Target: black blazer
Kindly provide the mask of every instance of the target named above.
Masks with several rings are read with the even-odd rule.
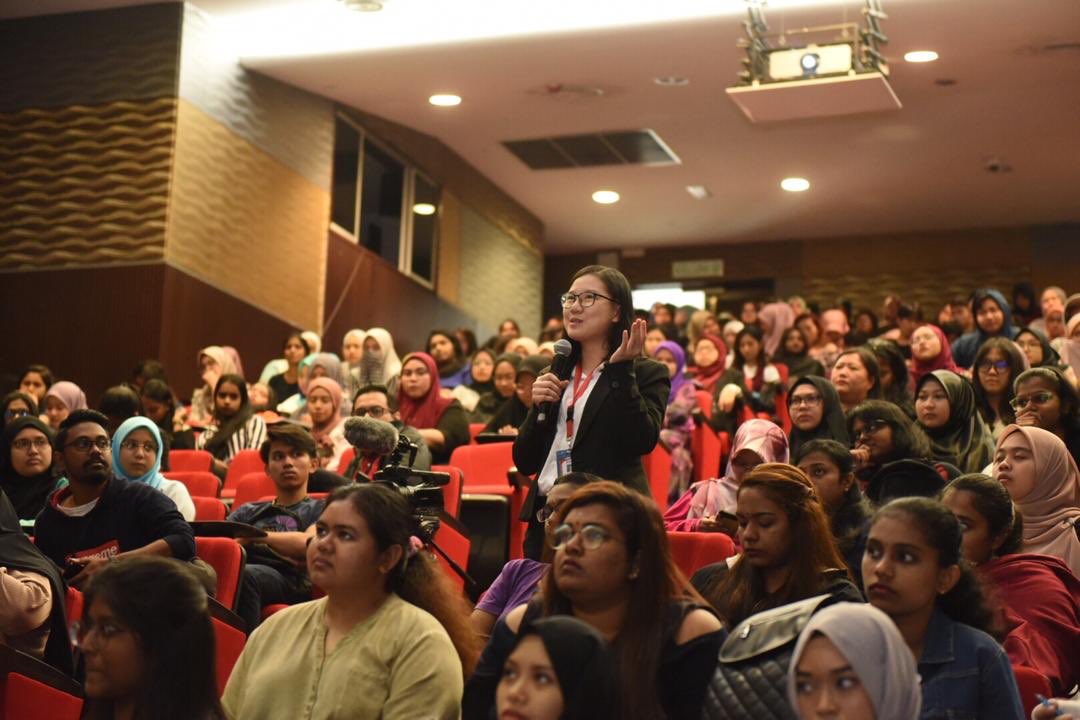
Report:
[[[580,415],[571,457],[573,471],[591,473],[606,479],[620,482],[646,495],[651,495],[641,458],[651,452],[657,444],[670,391],[670,382],[666,365],[650,359],[641,358],[605,366]],[[565,432],[553,415],[542,426],[535,423],[538,409],[534,406],[529,412],[513,445],[513,458],[518,471],[533,476],[542,470],[557,432]],[[520,516],[524,520],[533,515],[538,484],[533,482]]]

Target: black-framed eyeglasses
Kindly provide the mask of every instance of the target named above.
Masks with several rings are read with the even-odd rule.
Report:
[[[874,434],[881,430],[889,424],[886,420],[880,418],[872,420],[861,429],[853,432],[854,437],[853,439],[857,442],[864,438]]]
[[[94,447],[103,452],[107,451],[111,448],[111,443],[108,437],[101,436],[95,439],[84,437],[80,437],[65,445],[65,449],[73,447],[78,451],[82,453],[87,453]]]
[[[13,420],[20,417],[28,416],[32,413],[27,409],[23,408],[9,409],[11,408],[5,410],[4,415],[9,420]]]
[[[609,540],[615,539],[609,532],[599,525],[587,524],[578,529],[564,523],[556,529],[552,537],[552,547],[557,550],[569,543],[575,536],[580,535],[582,546],[588,550],[595,550]]]
[[[541,523],[545,523],[558,512],[561,503],[555,504],[545,504],[536,514],[537,520]]]
[[[149,441],[142,442],[132,439],[126,439],[121,442],[121,448],[130,452],[135,452],[140,448],[147,454],[156,454],[158,450],[157,445]]]
[[[17,439],[12,442],[12,448],[22,451],[27,451],[32,445],[35,450],[42,451],[51,444],[46,437],[39,437],[30,438],[21,438]]]
[[[1002,373],[1009,369],[1009,362],[1006,360],[999,360],[995,361],[985,360],[978,364],[978,369],[985,372],[996,371]]]
[[[791,407],[805,406],[809,408],[816,407],[822,403],[823,399],[820,395],[810,394],[811,395],[792,396],[790,403]]]
[[[363,407],[354,409],[353,414],[354,417],[360,417],[369,416],[376,419],[380,418],[391,413],[389,409],[378,406],[372,406],[374,407],[364,408]]]
[[[1029,404],[1040,406],[1047,404],[1057,396],[1053,393],[1048,391],[1041,391],[1028,396],[1018,396],[1009,401],[1009,405],[1017,412]]]
[[[602,298],[617,304],[617,301],[605,295],[591,291],[577,293],[567,292],[560,296],[560,301],[563,308],[571,308],[576,302],[580,301],[581,307],[586,308],[590,307],[595,303],[597,298]]]

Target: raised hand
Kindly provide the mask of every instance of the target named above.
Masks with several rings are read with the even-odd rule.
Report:
[[[609,364],[613,364],[626,361],[631,361],[642,356],[647,329],[645,320],[639,318],[633,322],[629,331],[624,331],[621,343],[609,359]]]

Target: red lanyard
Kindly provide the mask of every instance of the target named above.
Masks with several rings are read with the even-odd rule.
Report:
[[[585,378],[584,383],[581,383],[582,377],[582,369],[579,363],[575,369],[575,375],[573,389],[571,399],[567,410],[566,433],[566,437],[568,441],[572,439],[574,431],[574,410],[576,402],[583,396],[590,385],[594,374],[597,368],[594,368]]]

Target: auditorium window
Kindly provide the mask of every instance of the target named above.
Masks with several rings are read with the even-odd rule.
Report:
[[[362,245],[399,268],[403,259],[400,254],[405,183],[405,165],[365,137],[362,165],[360,227],[359,240]]]
[[[411,208],[411,244],[408,251],[410,265],[409,270],[412,275],[432,285],[434,284],[438,213],[440,206],[440,188],[417,171],[413,171],[413,194]]]
[[[354,236],[357,219],[357,201],[359,158],[361,139],[359,131],[351,124],[339,116],[335,121],[335,144],[333,158],[333,172],[331,221],[341,230]]]

